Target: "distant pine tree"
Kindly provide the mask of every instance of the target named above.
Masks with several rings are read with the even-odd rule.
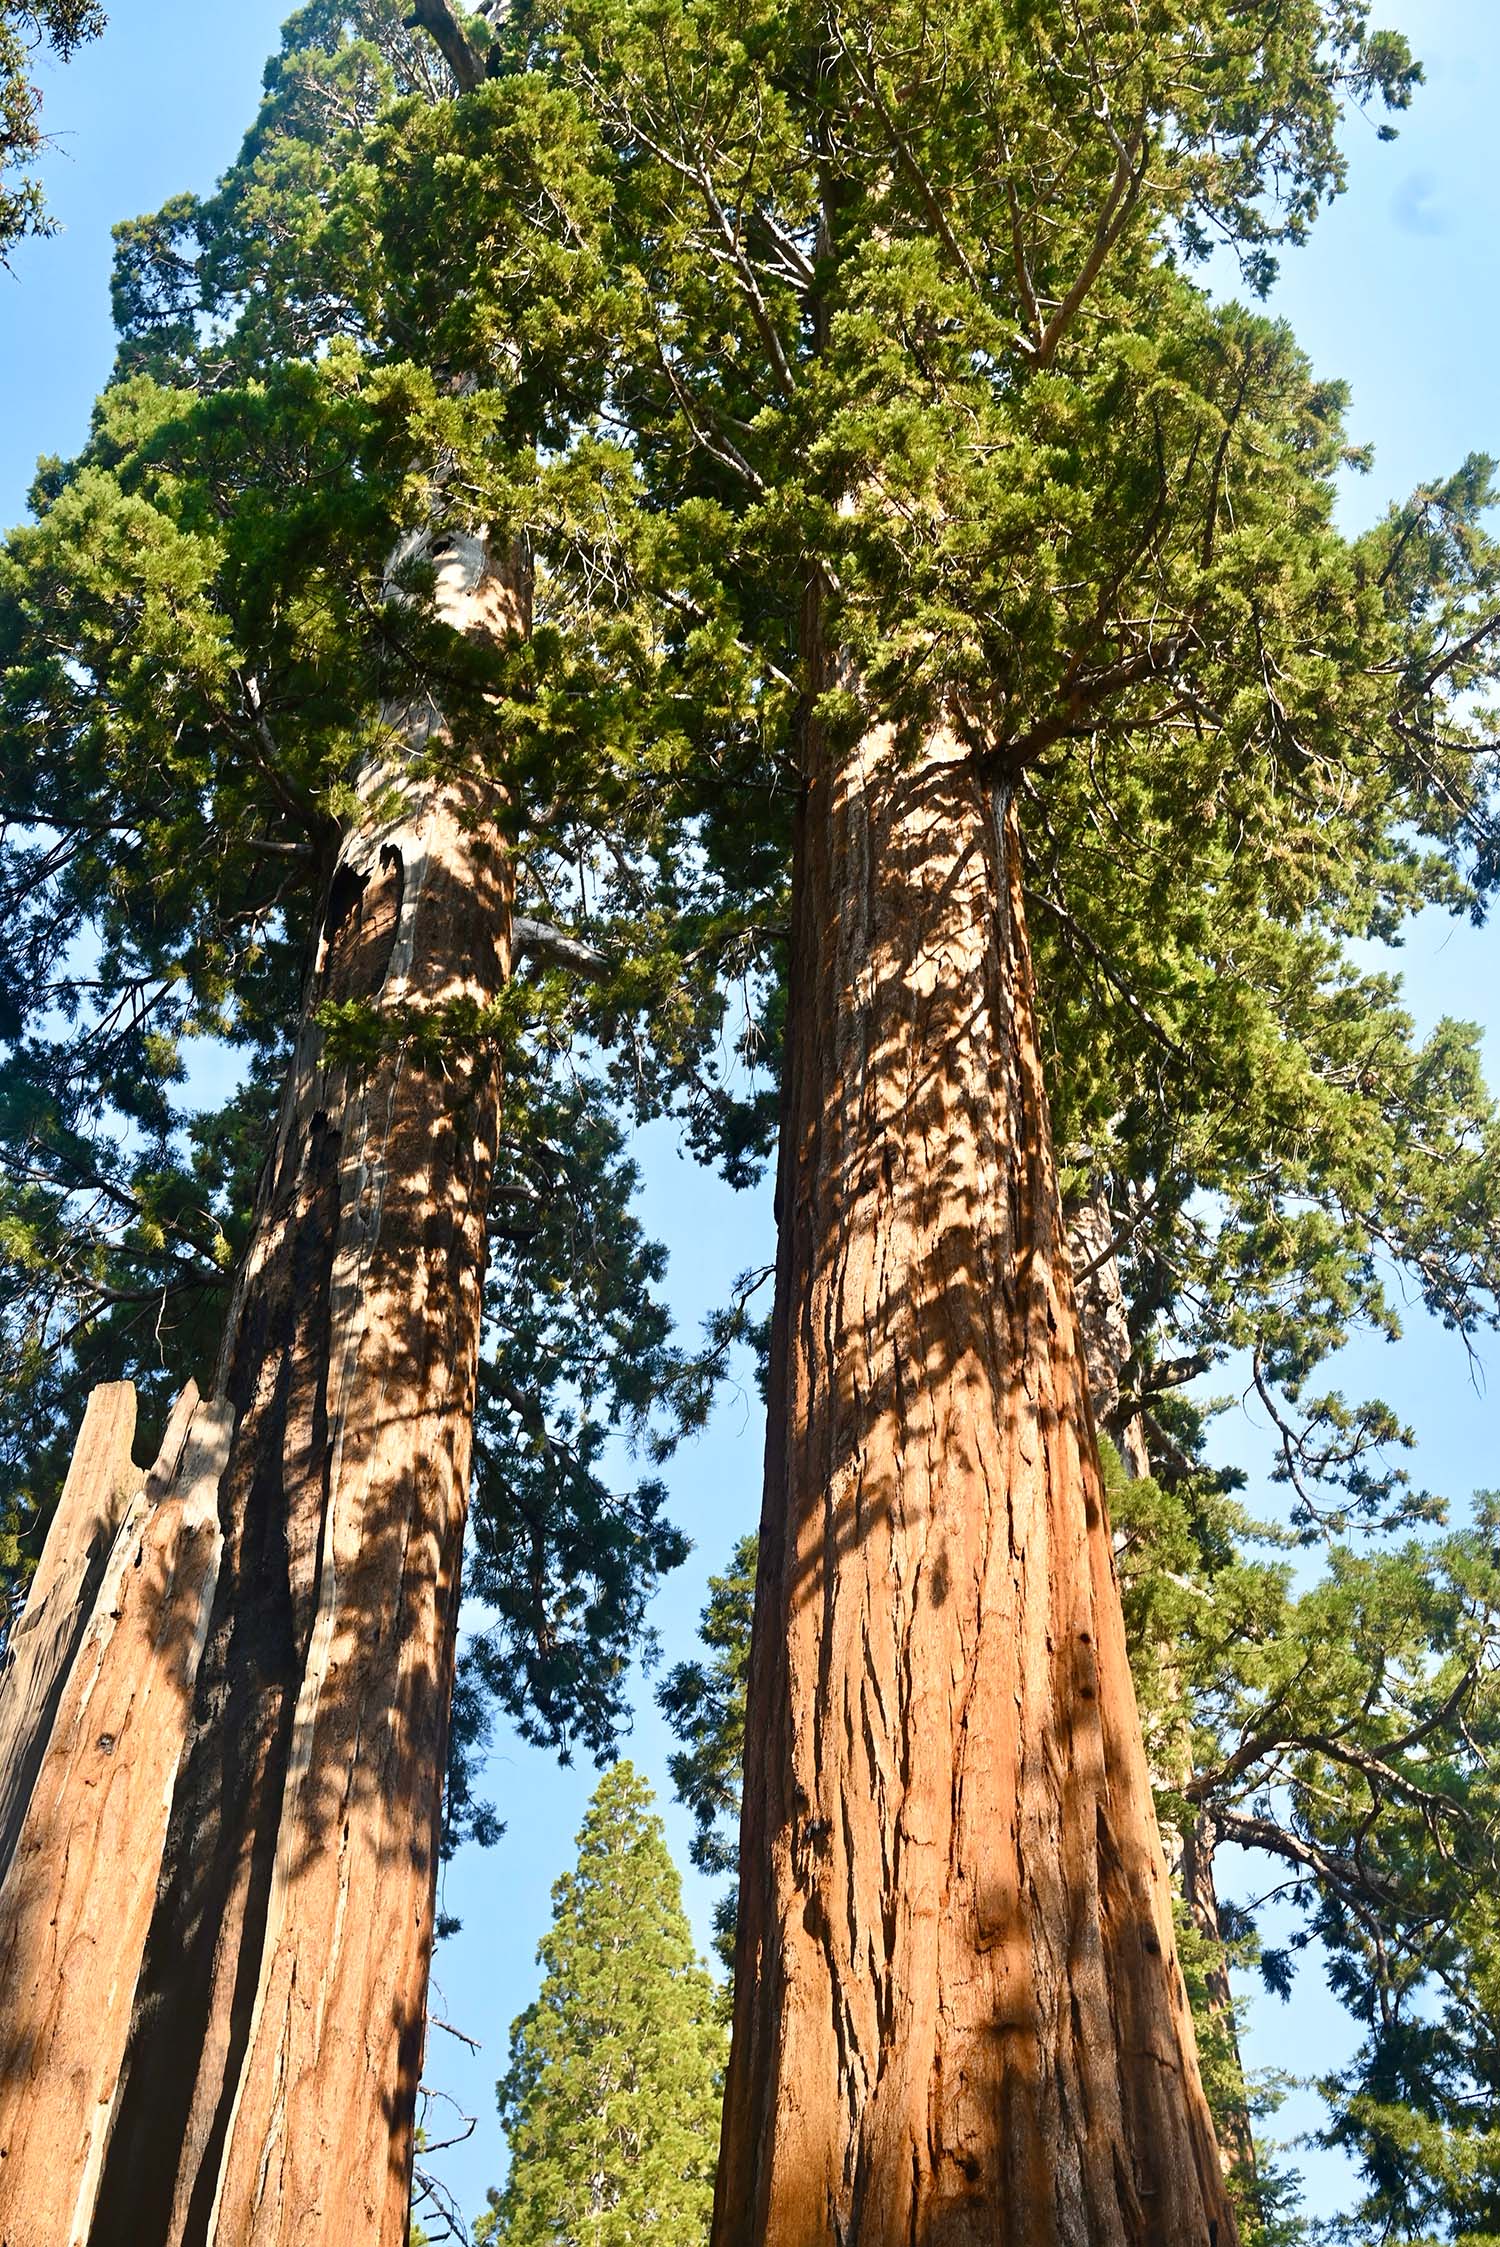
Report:
[[[577,1867],[554,1887],[554,1919],[537,1955],[546,1972],[537,1999],[512,2028],[510,2068],[496,2089],[513,2160],[508,2181],[476,2228],[476,2239],[505,2247],[697,2247],[707,2238],[718,2146],[720,2086],[726,2045],[714,1981],[695,1952],[675,1868],[649,1787],[627,1761],[604,1773],[580,1831]]]

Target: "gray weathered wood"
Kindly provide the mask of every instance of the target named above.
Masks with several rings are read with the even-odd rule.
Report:
[[[21,1617],[13,1632],[0,1673],[0,1879],[9,1861],[68,1670],[88,1621],[113,1541],[140,1477],[131,1460],[137,1405],[133,1383],[121,1382],[99,1386],[90,1395],[68,1475]]]
[[[154,1475],[138,1491],[113,1544],[91,1615],[67,1675],[0,1896],[0,2240],[8,2247],[74,2247],[88,2236],[151,1911],[171,1796],[223,1550],[216,1497],[235,1417],[231,1405],[210,1403],[194,1411],[171,1488],[163,1493]]]
[[[0,1881],[8,1866],[72,1663],[92,1613],[115,1538],[133,1498],[146,1487],[154,1504],[171,1484],[199,1398],[191,1381],[175,1405],[158,1460],[148,1476],[132,1462],[138,1400],[132,1383],[103,1384],[91,1392],[69,1472],[22,1615],[13,1633],[0,1672]]]

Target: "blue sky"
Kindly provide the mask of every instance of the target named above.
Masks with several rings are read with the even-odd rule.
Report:
[[[1349,126],[1350,194],[1319,222],[1311,247],[1289,259],[1274,300],[1322,371],[1353,383],[1353,436],[1376,447],[1373,475],[1351,480],[1344,506],[1353,525],[1472,450],[1500,451],[1500,320],[1496,300],[1500,186],[1493,139],[1500,108],[1500,11],[1491,0],[1409,0],[1375,13],[1411,34],[1429,78],[1393,147],[1357,118]],[[47,125],[57,139],[46,173],[61,236],[18,249],[11,277],[0,274],[0,518],[18,520],[36,457],[76,450],[112,355],[107,295],[111,224],[215,179],[252,116],[262,63],[276,41],[284,0],[245,0],[219,8],[182,0],[114,0],[106,40],[45,80]],[[438,2012],[484,2045],[479,2056],[437,2031],[430,2041],[428,2077],[477,2118],[473,2138],[440,2166],[471,2214],[504,2164],[491,2087],[503,2064],[509,2023],[534,1993],[534,1949],[547,1921],[550,1884],[567,1863],[592,1778],[503,1737],[493,1755],[489,1787],[509,1830],[495,1852],[466,1854],[445,1876],[444,1904],[465,1926],[437,1955]],[[1353,1348],[1344,1374],[1351,1391],[1384,1393],[1419,1430],[1418,1478],[1462,1505],[1471,1489],[1500,1481],[1492,1440],[1493,1408],[1456,1341],[1416,1316],[1400,1346]],[[744,1268],[766,1262],[771,1222],[768,1192],[737,1197],[681,1159],[660,1130],[641,1145],[645,1222],[671,1249],[670,1298],[689,1334]],[[695,1541],[694,1556],[657,1602],[655,1621],[671,1653],[689,1644],[706,1580],[757,1516],[761,1454],[759,1403],[749,1382],[724,1398],[711,1426],[669,1469],[674,1511]],[[1492,1081],[1500,1078],[1500,935],[1428,922],[1403,953],[1410,1004],[1423,1024],[1445,1013],[1484,1023]],[[1345,2041],[1337,2009],[1305,1971],[1290,2007],[1256,2001],[1248,2056],[1252,2063],[1310,2072],[1335,2062]],[[1268,1509],[1265,1432],[1243,1411],[1218,1424],[1218,1455],[1245,1467]],[[629,1752],[665,1795],[668,1740],[645,1687]],[[1333,2156],[1305,2156],[1311,2208],[1329,2214],[1347,2194],[1348,2180]],[[689,1874],[687,1897],[706,1947],[712,1895]],[[1302,2098],[1283,2112],[1283,2134],[1315,2120],[1315,2104]],[[668,1831],[685,1866],[687,1826],[667,1802]]]

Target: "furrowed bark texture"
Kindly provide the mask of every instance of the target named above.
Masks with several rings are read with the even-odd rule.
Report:
[[[495,1066],[472,1048],[422,1046],[442,1010],[493,1003],[509,976],[511,872],[490,783],[407,770],[407,760],[443,735],[442,713],[424,705],[392,714],[392,754],[368,779],[369,815],[347,839],[334,874],[252,1250],[237,1290],[221,1366],[222,1388],[239,1415],[222,1491],[224,1562],[172,1815],[127,2067],[90,2247],[269,2247],[284,2242],[405,2243],[480,1328],[487,1192],[499,1122]],[[524,569],[477,538],[431,541],[442,615],[459,630],[499,636],[527,629]],[[330,1055],[318,1009],[366,1001],[389,1031],[373,1059],[345,1067]]]
[[[1037,1047],[1015,823],[944,732],[907,758],[884,727],[838,752],[812,728],[798,846],[767,1479],[749,1696],[735,2018],[713,2236],[715,2247],[1223,2247],[1234,2237],[1173,1942],[1169,1896],[1132,1689],[1067,1262]]]
[[[0,2036],[0,2240],[8,2247],[71,2247],[86,2236],[152,1902],[153,1888],[222,1546],[217,1510],[218,1479],[232,1422],[229,1407],[200,1406],[190,1388],[151,1477],[141,1478],[109,1554],[95,1604],[76,1646],[0,1896],[0,1987],[6,1992]]]
[[[1128,1479],[1139,1479],[1153,1471],[1142,1415],[1121,1410],[1121,1377],[1131,1353],[1126,1304],[1117,1258],[1111,1251],[1112,1227],[1107,1198],[1097,1187],[1068,1213],[1067,1233],[1091,1404],[1096,1424],[1112,1431]],[[1257,2172],[1253,2131],[1240,2052],[1236,2011],[1229,1969],[1222,1953],[1222,1933],[1214,1874],[1215,1831],[1210,1813],[1199,1811],[1181,1832],[1171,1822],[1159,1822],[1164,1859],[1193,1924],[1217,1954],[1206,1976],[1206,2003],[1197,2017],[1231,2060],[1230,2085],[1223,2078],[1214,2119],[1223,2168],[1254,2188]],[[1155,1791],[1178,1793],[1194,1778],[1189,1698],[1171,1649],[1157,1652],[1161,1707],[1155,1735],[1146,1737],[1148,1767]]]

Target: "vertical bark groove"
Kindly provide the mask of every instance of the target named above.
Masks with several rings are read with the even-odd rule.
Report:
[[[885,726],[843,751],[811,725],[798,846],[767,1479],[749,1706],[736,2007],[713,2247],[1204,2247],[1233,2240],[1171,1929],[1170,1903],[1131,1685],[1054,1173],[1034,1016],[1014,808],[996,805],[954,737],[938,729],[914,753]],[[813,677],[828,676],[813,632]]]

